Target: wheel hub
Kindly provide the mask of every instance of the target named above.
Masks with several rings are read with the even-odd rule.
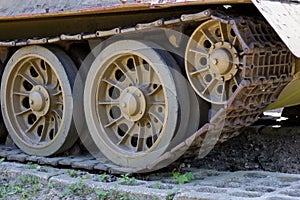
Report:
[[[142,91],[136,87],[132,86],[128,87],[124,90],[123,91],[121,95],[120,105],[122,113],[123,113],[125,118],[132,121],[136,121],[140,120],[143,116],[145,112],[146,108],[146,102],[145,97]]]
[[[38,85],[33,87],[29,95],[29,100],[30,106],[32,110],[35,114],[42,115],[44,115],[49,111],[50,107],[50,96],[47,90],[42,86]]]
[[[237,52],[235,49],[230,43],[226,42],[218,42],[210,48],[208,56],[209,60],[209,65],[211,73],[214,74],[215,78],[222,81],[226,81],[231,79],[237,72],[239,70],[235,67],[233,67],[234,63],[238,63],[238,59]]]

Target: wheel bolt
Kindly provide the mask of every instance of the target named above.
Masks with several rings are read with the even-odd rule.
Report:
[[[218,64],[218,60],[217,59],[213,59],[213,64],[216,65]]]
[[[122,103],[122,107],[125,108],[126,107],[126,103]]]
[[[30,100],[30,104],[32,105],[33,104],[33,100]]]

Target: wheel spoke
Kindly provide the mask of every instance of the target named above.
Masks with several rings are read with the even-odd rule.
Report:
[[[215,44],[217,42],[213,36],[208,30],[204,30],[202,29],[201,31],[204,36],[209,40],[211,44]]]
[[[238,46],[239,44],[239,42],[237,36],[235,36],[232,43],[233,46]]]
[[[236,86],[240,85],[239,84],[236,77],[234,75],[233,79]]]
[[[62,111],[57,109],[53,109],[53,112],[56,117],[60,120],[61,120],[63,116]]]
[[[31,109],[29,108],[27,109],[22,111],[15,114],[16,116],[20,116],[25,114],[31,111]]]
[[[63,102],[59,101],[56,101],[55,104],[58,105],[63,105]]]
[[[28,132],[32,131],[32,129],[36,127],[39,123],[40,119],[41,121],[42,116],[39,116],[33,124],[28,127],[25,131],[26,133],[30,133]]]
[[[151,132],[152,144],[156,143],[155,142],[154,138],[155,140],[154,136],[160,133],[155,132],[157,131],[155,126],[153,122],[154,121],[149,120],[151,125]]]
[[[107,100],[101,100],[97,103],[100,105],[118,105],[120,102],[119,101]]]
[[[226,92],[227,91],[226,88],[227,88],[226,85],[229,85],[225,83],[227,82],[223,82],[222,87],[221,97],[221,101],[226,101],[227,97]]]
[[[48,135],[49,131],[49,122],[45,116],[44,118],[43,127],[41,135],[39,140],[40,142],[45,141]]]
[[[216,86],[217,82],[214,78],[213,80],[210,81],[212,82],[209,82],[202,92],[203,94],[207,92],[208,89],[210,93],[211,91],[212,93],[212,88],[214,88]]]
[[[135,123],[132,123],[132,124],[124,135],[121,139],[117,144],[118,145],[125,144],[132,132],[135,126]]]
[[[118,67],[122,72],[130,81],[133,85],[135,82],[133,78],[130,74],[129,71],[130,73],[130,69],[121,62],[116,62],[118,61],[114,62],[114,65]]]
[[[125,118],[121,115],[121,116],[116,119],[112,120],[112,121],[105,125],[105,128],[107,128],[113,125],[118,122],[119,122]]]
[[[155,101],[151,101],[147,104],[150,105],[165,105],[165,101],[153,100]]]
[[[55,92],[51,95],[53,96],[57,96],[62,95],[62,91],[60,90],[59,90]]]
[[[24,91],[17,91],[12,93],[15,95],[21,96],[25,96],[28,97],[29,96],[29,92],[24,92],[26,91],[22,92]]]
[[[136,84],[138,85],[142,83],[143,82],[142,77],[142,75],[143,71],[142,73],[143,62],[141,58],[137,56],[133,56],[134,65],[137,79]]]
[[[153,81],[152,80],[154,76],[155,73],[152,67],[147,63],[149,70],[147,78],[148,76],[148,81],[147,79],[148,83],[152,83]]]
[[[108,84],[117,88],[122,91],[123,90],[126,88],[117,82],[111,79],[102,79],[102,81]]]
[[[159,121],[162,125],[164,121],[164,117],[159,114],[158,112],[154,111],[154,109],[150,109],[149,112],[149,114]]]
[[[189,49],[189,51],[194,53],[206,56],[208,55],[208,51],[204,49],[201,48],[201,50],[198,46],[197,48],[193,48]]]
[[[38,83],[28,75],[24,73],[19,73],[18,76],[22,77],[24,79],[28,82],[33,86],[39,85],[38,84]]]
[[[221,34],[222,38],[222,41],[229,41],[228,33],[227,29],[228,25],[224,23],[220,22],[219,21]]]
[[[140,126],[140,130],[137,140],[137,145],[135,151],[136,149],[136,153],[137,152],[144,150],[143,148],[145,146],[143,145],[145,136],[143,131],[141,131],[145,129],[141,127]]]
[[[56,115],[55,119],[57,120],[54,120],[54,129],[53,138],[58,132],[58,130],[60,126],[61,122],[61,117],[60,119],[58,115]]]
[[[205,68],[198,69],[195,71],[190,73],[190,75],[194,76],[200,73],[200,74],[204,72],[209,70],[209,67],[203,67]]]
[[[45,84],[46,83],[44,73],[42,73],[40,64],[38,64],[36,59],[32,60],[29,61],[29,62],[31,65],[41,78],[43,82],[41,83]],[[41,61],[40,58],[39,61]]]
[[[158,92],[158,91],[163,89],[162,86],[162,85],[155,84],[156,86],[154,89],[153,87],[151,91],[146,94],[149,96],[150,96]]]
[[[52,77],[52,72],[51,68],[47,62],[44,62],[45,70],[45,75],[46,73],[45,77],[45,81],[46,85],[49,85],[51,83]]]

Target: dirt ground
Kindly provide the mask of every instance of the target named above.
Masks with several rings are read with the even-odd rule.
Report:
[[[214,149],[203,159],[189,160],[185,160],[185,163],[190,163],[192,167],[213,169],[217,170],[226,171],[249,170],[263,170],[267,171],[300,174],[300,121],[284,122],[290,127],[273,128],[270,126],[265,127],[263,126],[258,126],[249,128],[238,136],[229,140],[229,141],[216,145]],[[291,126],[291,124],[297,125],[299,126]]]

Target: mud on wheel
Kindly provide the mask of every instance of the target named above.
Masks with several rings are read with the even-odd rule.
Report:
[[[47,48],[39,46],[32,46],[22,48],[15,52],[8,62],[4,71],[1,88],[1,96],[2,112],[4,117],[4,121],[11,137],[16,145],[23,151],[29,154],[43,156],[47,156],[61,152],[73,145],[77,138],[77,135],[73,128],[72,121],[73,100],[72,99],[72,88],[73,80],[76,74],[76,69],[70,58],[62,51],[53,47]]]
[[[195,101],[195,96],[189,97],[188,88],[187,84],[174,73],[178,73],[175,61],[170,56],[167,52],[158,52],[159,47],[149,42],[129,40],[123,41],[122,40],[113,43],[105,48],[97,57],[92,65],[87,77],[84,93],[84,106],[86,119],[89,130],[94,141],[99,150],[110,160],[117,165],[130,168],[134,170],[146,170],[148,166],[159,158],[166,150],[170,148],[189,134],[193,133],[198,127],[199,115],[198,110],[198,104],[189,101]],[[190,105],[194,104],[195,114],[190,114],[191,110]],[[189,123],[184,118],[191,116]],[[182,85],[180,89],[177,85]]]

